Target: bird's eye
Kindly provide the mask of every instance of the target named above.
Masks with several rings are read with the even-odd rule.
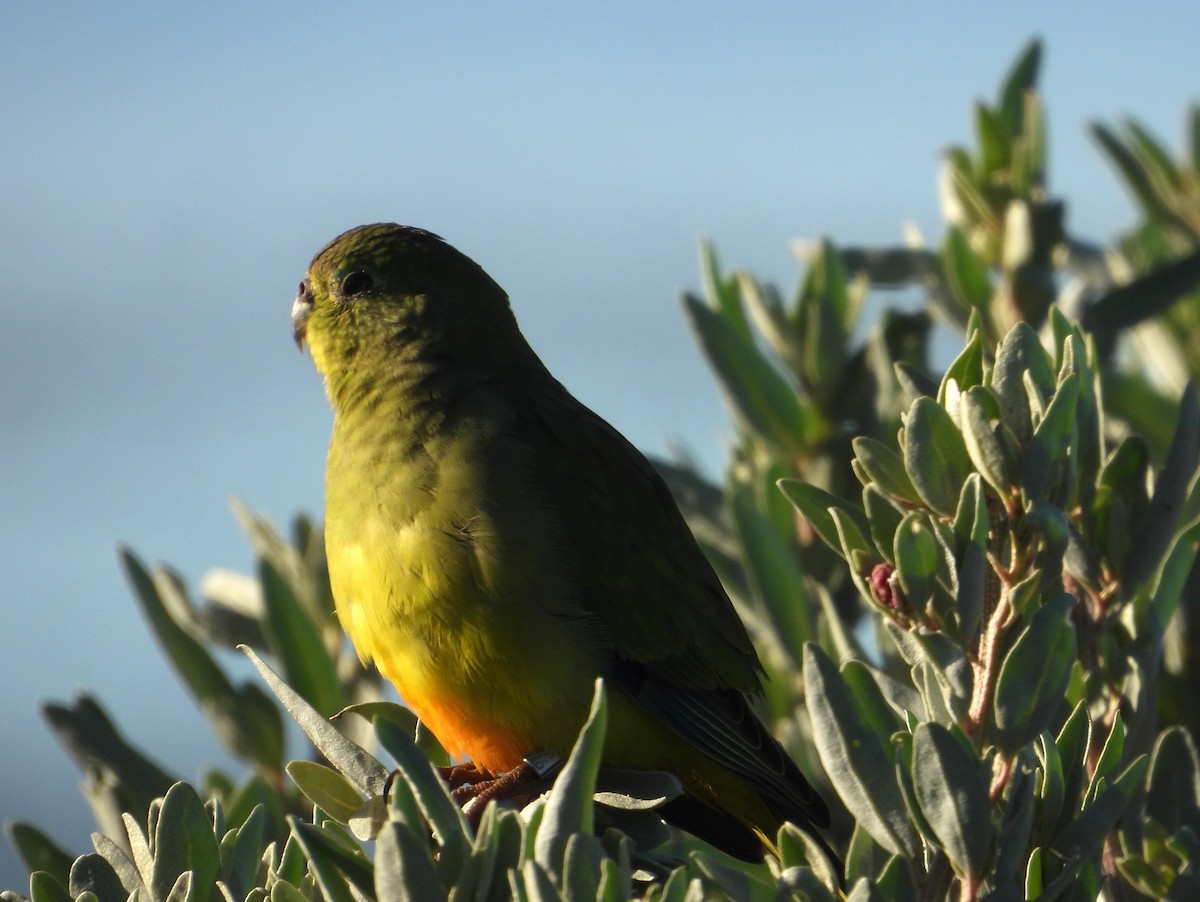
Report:
[[[340,284],[340,291],[343,296],[354,296],[362,294],[370,290],[374,284],[371,276],[366,271],[353,271],[343,277]]]

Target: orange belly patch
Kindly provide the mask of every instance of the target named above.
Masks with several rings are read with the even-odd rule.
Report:
[[[481,720],[453,701],[425,696],[420,698],[404,697],[405,702],[417,715],[423,724],[430,729],[450,755],[472,761],[478,768],[497,774],[511,770],[520,765],[524,757],[534,752],[527,739],[501,727]]]

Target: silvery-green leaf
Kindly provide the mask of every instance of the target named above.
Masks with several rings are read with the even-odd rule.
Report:
[[[979,761],[969,754],[947,729],[933,723],[922,723],[914,735],[914,757],[913,778],[916,797],[922,812],[958,874],[976,876],[983,875],[991,849],[994,832],[987,786],[981,774]]]
[[[869,723],[863,720],[852,695],[833,663],[818,646],[808,642],[804,652],[804,670],[807,685],[808,705],[814,728],[814,737],[822,763],[834,784],[839,796],[856,818],[880,845],[897,854],[912,855],[916,849],[916,840],[894,777],[887,751]]]
[[[1069,617],[1075,604],[1073,596],[1063,595],[1045,604],[1035,613],[1004,659],[995,691],[995,742],[1009,755],[1015,755],[1050,725],[1050,718],[1063,703],[1063,696],[1075,658],[1076,644],[1075,629]]]
[[[904,465],[921,500],[938,513],[953,515],[963,486],[971,470],[971,460],[961,433],[951,417],[942,406],[931,398],[918,398],[910,408],[905,418],[904,445]]]

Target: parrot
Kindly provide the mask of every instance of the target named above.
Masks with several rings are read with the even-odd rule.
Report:
[[[597,677],[605,680],[609,712],[601,763],[609,767],[671,773],[685,790],[658,810],[663,819],[741,860],[756,861],[775,851],[774,838],[785,821],[813,834],[830,826],[829,808],[754,711],[765,673],[747,630],[658,472],[643,454],[553,377],[519,330],[507,293],[477,264],[431,231],[388,223],[360,226],[335,238],[314,256],[292,305],[291,328],[297,346],[308,348],[334,414],[325,470],[325,547],[337,618],[363,662],[372,661],[449,753],[469,762],[480,783],[495,792],[528,776],[531,755],[567,757],[587,717]]]

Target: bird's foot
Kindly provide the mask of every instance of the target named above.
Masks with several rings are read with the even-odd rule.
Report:
[[[462,804],[457,793],[463,790],[467,790],[466,799],[472,798],[476,787],[481,787],[496,779],[490,772],[479,768],[472,761],[464,764],[434,767],[450,787],[452,796]],[[383,796],[386,803],[390,795],[391,789],[401,772],[398,768],[389,773],[384,785]]]
[[[452,791],[464,786],[483,782],[496,778],[490,772],[480,769],[472,762],[467,762],[462,764],[446,766],[440,766],[436,768],[439,773],[447,783]]]
[[[484,810],[489,802],[495,800],[510,799],[522,806],[533,799],[533,785],[538,778],[537,770],[527,762],[523,762],[518,767],[489,780],[484,780],[474,784],[465,784],[453,790],[451,795],[462,807],[465,815],[473,828],[478,828]]]
[[[439,769],[451,787],[452,798],[460,805],[473,828],[477,828],[488,802],[508,799],[523,807],[549,787],[549,779],[562,764],[561,759],[552,755],[537,755],[525,759],[513,770],[494,776],[470,763]]]

